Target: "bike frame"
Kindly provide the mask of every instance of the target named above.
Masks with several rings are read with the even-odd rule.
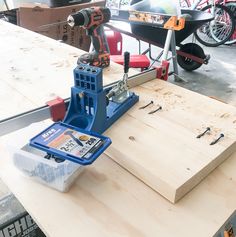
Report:
[[[201,8],[206,4],[207,5],[211,4],[213,5],[218,4],[222,4],[224,5],[228,2],[234,2],[234,0],[198,0],[190,1],[192,0],[187,0],[188,4],[189,6],[190,4],[190,9],[193,10],[197,9],[198,7]],[[236,3],[236,0],[235,1]]]

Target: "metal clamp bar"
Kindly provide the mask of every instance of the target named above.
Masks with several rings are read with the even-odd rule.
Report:
[[[50,107],[46,105],[17,115],[7,118],[3,120],[0,120],[0,136],[2,136],[15,131],[19,129],[23,128],[33,123],[48,119],[51,117],[50,111]],[[151,69],[151,70],[132,76],[128,78],[128,87],[131,88],[135,87],[151,80],[156,78],[156,71],[155,69]],[[115,82],[107,85],[103,88],[107,88],[115,85],[120,81]],[[68,106],[70,101],[70,98],[64,99],[65,103],[67,109]]]

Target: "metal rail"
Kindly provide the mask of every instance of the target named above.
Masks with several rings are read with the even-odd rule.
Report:
[[[50,106],[46,105],[41,107],[10,117],[9,117],[3,120],[0,120],[0,136],[2,136],[28,126],[32,123],[39,122],[50,118],[51,117],[50,110]],[[156,78],[156,72],[155,68],[150,70],[146,71],[130,77],[128,79],[128,87],[131,88],[138,86],[144,83],[154,79]],[[69,104],[70,100],[70,98],[63,99],[67,108]],[[115,85],[119,82],[117,81],[112,83],[105,86],[105,88],[107,88]]]

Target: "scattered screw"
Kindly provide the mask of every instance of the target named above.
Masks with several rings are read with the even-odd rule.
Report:
[[[197,136],[196,138],[200,138],[206,134],[207,132],[211,130],[210,127],[207,127],[205,131]]]
[[[50,160],[52,158],[58,163],[64,162],[64,160],[55,156],[55,155],[48,153],[43,157],[46,159]]]
[[[152,101],[146,105],[139,108],[140,109],[144,109],[155,102]]]
[[[147,114],[153,114],[162,109],[162,106],[159,106],[157,109],[150,112]]]
[[[129,136],[129,140],[134,141],[135,141],[135,138],[133,136]]]
[[[54,156],[53,157],[55,160],[55,162],[60,163],[64,162],[65,160]]]
[[[224,134],[220,134],[219,138],[218,138],[209,144],[211,145],[215,145],[220,139],[224,137]]]
[[[45,159],[49,159],[53,156],[52,155],[48,153],[44,156]]]

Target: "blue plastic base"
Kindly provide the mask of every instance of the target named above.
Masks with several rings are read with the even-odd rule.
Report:
[[[120,103],[116,103],[110,100],[107,106],[107,100],[106,95],[112,88],[103,89],[102,69],[82,64],[74,70],[74,76],[75,84],[71,90],[71,99],[68,111],[63,122],[70,125],[83,129],[86,131],[95,132],[101,134],[107,129],[126,112],[139,100],[139,97],[133,93],[130,93],[130,95],[124,102]]]
[[[74,69],[74,85],[71,89],[71,98],[68,110],[63,122],[54,124],[30,140],[30,145],[62,159],[66,159],[83,165],[88,165],[94,162],[101,153],[111,144],[111,140],[109,138],[100,135],[106,130],[125,113],[139,100],[138,96],[131,92],[128,98],[121,103],[112,101],[107,101],[107,94],[112,88],[103,89],[102,69],[82,64]]]
[[[127,98],[124,102],[120,104],[112,102],[110,102],[107,108],[107,119],[104,125],[103,129],[102,133],[103,132],[107,129],[115,122],[125,113],[136,103],[138,102],[139,98],[140,97],[133,93],[132,93],[130,97]]]

